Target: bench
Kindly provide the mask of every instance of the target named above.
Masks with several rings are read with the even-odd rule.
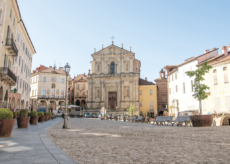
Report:
[[[187,114],[186,116],[177,116],[176,120],[172,120],[171,122],[172,126],[176,123],[178,122],[179,124],[178,123],[179,126],[183,124],[184,122],[186,127],[186,123],[187,125],[189,121],[190,123],[190,118]]]
[[[157,126],[160,122],[161,125],[166,124],[166,122],[168,122],[167,126],[169,123],[170,121],[171,123],[173,116],[157,116],[155,121],[154,119],[153,122],[156,122]]]
[[[134,121],[136,118],[136,116],[134,116],[130,119],[127,120],[129,121]]]
[[[139,116],[138,118],[134,120],[134,122],[138,122],[142,121],[143,117],[142,119],[142,116]]]

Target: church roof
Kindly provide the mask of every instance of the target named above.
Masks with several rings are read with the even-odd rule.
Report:
[[[139,85],[157,85],[155,83],[151,82],[148,81],[143,79],[139,78]]]

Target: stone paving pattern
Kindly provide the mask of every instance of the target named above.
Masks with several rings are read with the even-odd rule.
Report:
[[[37,164],[74,164],[78,163],[66,154],[49,139],[46,133],[49,128],[60,122],[61,118],[57,118],[53,120],[47,121],[43,123],[38,123],[38,125],[29,125],[29,127],[21,129],[17,128],[17,124],[16,122],[13,131],[12,136],[8,138],[0,138],[0,164]]]
[[[229,133],[230,127],[226,126],[218,127],[202,127],[204,128],[186,127],[159,126],[143,123],[132,123],[116,121],[109,121],[94,119],[74,118],[70,118],[68,122],[69,130],[60,129],[63,122],[61,122],[53,127],[47,132],[52,141],[70,156],[77,161],[84,164],[99,163],[130,163],[134,164],[145,163],[214,163],[230,163],[230,131]]]

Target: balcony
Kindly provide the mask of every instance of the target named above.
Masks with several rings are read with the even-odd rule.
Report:
[[[12,57],[17,57],[18,55],[18,50],[15,43],[14,44],[14,40],[10,38],[7,38],[6,41],[6,48],[7,48],[9,52]]]
[[[13,72],[7,67],[0,67],[0,70],[1,80],[5,82],[10,84],[11,86],[15,86],[16,84],[17,78]]]
[[[54,95],[56,96],[48,95],[38,95],[38,99],[65,99],[65,96],[60,96]]]

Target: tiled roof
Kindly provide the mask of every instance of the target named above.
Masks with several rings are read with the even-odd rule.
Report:
[[[151,82],[148,81],[143,79],[139,78],[139,85],[157,85],[155,83]]]

